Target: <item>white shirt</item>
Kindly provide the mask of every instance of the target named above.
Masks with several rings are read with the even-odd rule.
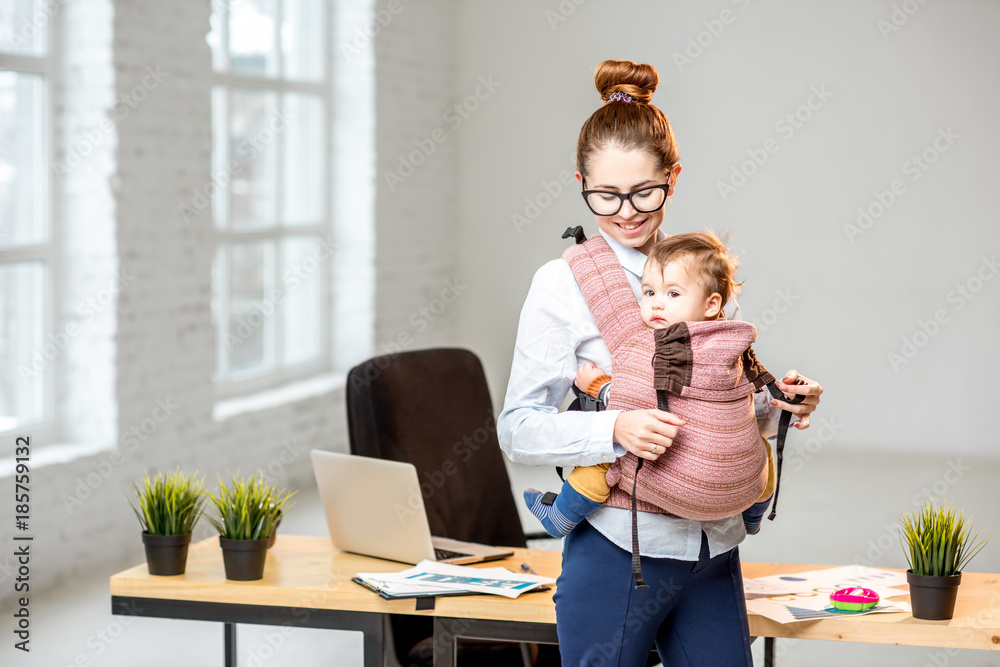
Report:
[[[536,271],[521,311],[510,377],[502,411],[497,420],[499,444],[511,461],[535,465],[584,466],[613,461],[627,452],[622,446],[612,441],[613,429],[620,410],[558,412],[574,381],[579,366],[589,361],[613,376],[612,357],[602,338],[589,307],[567,262],[561,258],[548,262]],[[741,515],[715,521],[696,521],[663,514],[638,512],[639,550],[643,556],[698,561],[702,530],[707,536],[712,558],[738,545],[746,535]],[[619,547],[631,552],[631,511],[604,505],[587,518],[594,527]],[[600,232],[617,256],[638,302],[640,298],[641,276],[647,255],[623,245],[602,231]],[[754,394],[758,425],[763,437],[775,438],[780,409],[770,406],[767,390]],[[729,320],[741,319],[741,310],[733,298],[724,307]],[[661,230],[657,231],[658,240],[666,237]]]

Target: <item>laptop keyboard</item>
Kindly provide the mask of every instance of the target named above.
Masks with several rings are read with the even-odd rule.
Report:
[[[435,555],[437,560],[443,560],[451,558],[459,557],[463,557],[470,556],[471,554],[456,552],[444,549],[439,548],[435,548]]]

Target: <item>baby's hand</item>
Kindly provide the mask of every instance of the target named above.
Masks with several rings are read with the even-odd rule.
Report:
[[[592,381],[605,373],[597,368],[595,364],[588,362],[579,368],[576,377],[575,384],[580,390],[585,392]]]

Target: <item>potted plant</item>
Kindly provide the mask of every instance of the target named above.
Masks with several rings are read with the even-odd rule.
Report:
[[[910,591],[913,617],[926,620],[947,620],[952,618],[963,568],[983,547],[990,536],[975,542],[981,532],[971,535],[971,520],[967,522],[962,512],[956,513],[953,506],[936,506],[933,501],[921,502],[921,507],[909,515],[904,514],[901,519],[902,528],[901,537],[909,566],[907,575]]]
[[[219,533],[226,575],[227,579],[245,581],[262,579],[269,539],[272,535],[285,504],[295,492],[280,491],[264,481],[262,472],[258,470],[251,478],[234,478],[231,474],[228,486],[220,477],[218,494],[207,493],[218,514],[218,518],[206,516]]]
[[[141,489],[132,481],[132,486],[138,501],[139,509],[128,500],[143,529],[142,536],[146,554],[148,568],[151,575],[165,576],[185,574],[188,547],[191,540],[193,528],[202,514],[203,505],[205,501],[203,479],[196,479],[196,474],[187,475],[178,470],[166,475],[159,471],[151,478],[147,472],[142,481]]]

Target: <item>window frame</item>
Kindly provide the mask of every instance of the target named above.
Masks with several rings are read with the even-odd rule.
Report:
[[[43,77],[45,115],[40,133],[43,143],[40,149],[45,161],[39,172],[44,174],[47,234],[44,241],[28,245],[8,246],[5,239],[0,238],[0,265],[39,261],[43,264],[42,291],[45,301],[42,311],[42,345],[49,341],[61,322],[56,307],[62,297],[59,277],[57,244],[60,239],[61,204],[59,195],[59,179],[53,175],[56,162],[56,92],[60,87],[62,54],[61,49],[62,31],[61,12],[48,13],[48,22],[40,29],[46,31],[46,49],[43,55],[16,54],[0,49],[0,70]],[[0,428],[0,438],[7,438],[28,434],[39,447],[59,440],[56,409],[56,379],[61,368],[61,351],[50,359],[43,370],[41,416],[35,419],[25,420],[8,429]],[[35,358],[33,353],[31,358],[20,363],[32,364]]]
[[[322,148],[321,217],[316,225],[289,225],[282,222],[282,205],[285,194],[283,170],[285,162],[285,135],[278,135],[275,146],[275,226],[234,230],[232,226],[232,189],[229,184],[219,190],[225,198],[223,225],[219,225],[214,198],[210,206],[214,248],[212,284],[214,303],[217,295],[216,342],[217,359],[212,375],[216,398],[223,399],[254,393],[331,372],[333,368],[332,341],[332,256],[319,263],[320,354],[315,360],[288,365],[282,361],[286,299],[282,301],[276,314],[271,317],[273,332],[270,349],[264,351],[265,359],[272,358],[270,368],[232,374],[229,367],[230,355],[225,340],[229,325],[231,287],[229,283],[229,270],[232,247],[237,244],[259,242],[270,244],[272,259],[271,286],[278,287],[284,272],[281,244],[283,240],[298,237],[317,237],[325,243],[333,231],[331,179],[333,162],[331,149],[333,89],[332,44],[332,9],[329,2],[321,2],[323,77],[315,81],[289,79],[283,74],[284,59],[281,30],[285,1],[276,0],[273,41],[276,74],[272,76],[231,72],[229,36],[229,3],[213,3],[213,9],[219,18],[220,55],[213,51],[213,81],[212,90],[213,136],[219,127],[225,127],[227,152],[224,160],[217,160],[213,140],[212,165],[229,163],[228,149],[233,91],[268,92],[275,94],[277,113],[284,112],[286,93],[301,93],[319,98],[322,106]],[[217,123],[217,95],[225,100],[224,119]]]

